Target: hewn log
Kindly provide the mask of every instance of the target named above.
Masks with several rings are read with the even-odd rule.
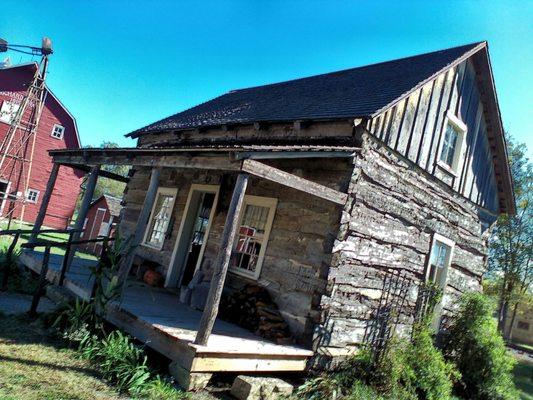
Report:
[[[98,164],[145,166],[150,167],[185,168],[215,170],[236,171],[240,170],[241,163],[233,161],[225,154],[215,156],[195,155],[181,152],[181,154],[162,151],[157,152],[152,150],[140,149],[132,149],[128,152],[124,151],[120,152],[110,152],[110,154],[89,152],[85,153],[75,152],[63,152],[59,153],[51,152],[54,161],[73,166],[93,165]]]
[[[32,243],[35,241],[38,235],[38,232],[41,228],[45,218],[49,202],[55,185],[56,179],[58,175],[60,165],[57,163],[53,163],[52,171],[51,171],[45,191],[41,201],[41,205],[33,227],[33,231],[30,238],[29,242]]]
[[[242,170],[249,173],[263,178],[313,195],[341,205],[345,205],[347,198],[347,194],[320,184],[308,180],[295,175],[270,166],[254,160],[247,159],[243,161]]]
[[[213,328],[216,318],[229,264],[234,241],[238,226],[238,220],[244,199],[245,194],[248,181],[248,175],[241,173],[238,177],[235,185],[224,228],[213,275],[206,305],[204,309],[194,344],[206,345]]]

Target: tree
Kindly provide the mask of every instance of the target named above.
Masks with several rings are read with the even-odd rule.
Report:
[[[99,177],[95,189],[93,196],[93,200],[97,199],[104,194],[115,197],[121,198],[123,194],[126,184],[122,182],[120,182],[107,178]],[[103,165],[100,169],[115,173],[123,176],[127,176],[130,167],[125,165]],[[107,141],[103,141],[99,148],[117,148],[120,146],[116,143]],[[76,209],[78,209],[82,199],[85,187],[85,182],[81,184],[82,190],[77,200]],[[90,145],[85,148],[93,148]]]
[[[93,198],[96,199],[105,194],[108,195],[121,198],[123,194],[126,184],[122,182],[120,182],[107,178],[100,177],[97,182]],[[100,169],[110,172],[124,176],[127,176],[129,170],[129,166],[123,165],[103,165]],[[107,141],[103,141],[99,148],[117,148],[119,147],[117,143]]]
[[[505,332],[505,326],[509,314],[509,310],[513,310],[512,320],[514,319],[519,302],[530,292],[533,279],[532,259],[533,253],[533,165],[527,157],[527,148],[525,144],[516,142],[512,137],[508,137],[507,146],[510,169],[514,184],[514,190],[517,210],[515,215],[504,214],[499,217],[494,227],[490,241],[489,256],[489,273],[496,281],[498,286],[498,328],[507,339],[511,335],[509,331]]]

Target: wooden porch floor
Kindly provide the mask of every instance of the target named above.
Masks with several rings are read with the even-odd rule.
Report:
[[[285,371],[303,371],[309,358],[313,355],[312,351],[290,345],[279,345],[263,339],[236,325],[218,319],[206,347],[193,344],[202,313],[178,302],[178,296],[163,289],[155,289],[138,282],[131,281],[126,290],[122,304],[112,304],[109,308],[106,319],[178,364],[186,371],[204,373],[230,371],[240,372]],[[65,287],[77,296],[84,299],[89,299],[91,285],[89,267],[96,262],[75,257],[71,270],[66,274]],[[43,253],[38,251],[25,251],[21,257],[21,262],[36,273],[40,272]],[[63,256],[51,255],[48,276],[49,281],[57,283]]]

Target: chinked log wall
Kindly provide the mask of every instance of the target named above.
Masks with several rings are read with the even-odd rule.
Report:
[[[342,206],[261,178],[251,177],[246,194],[278,198],[278,204],[259,281],[269,291],[295,336],[303,343],[310,342],[314,325],[320,321],[319,303],[326,289],[326,279],[331,258],[331,252],[338,230]],[[177,236],[191,183],[219,185],[223,175],[217,171],[188,170],[164,168],[161,173],[160,187],[178,188],[177,198],[174,206],[171,235],[165,241],[162,252],[143,246],[139,247],[137,254],[162,265],[162,273],[166,272]],[[275,162],[264,162],[275,167],[338,190],[346,191],[353,166],[348,160],[323,159],[319,161],[315,160],[287,160]],[[120,233],[125,237],[134,231],[149,180],[149,168],[138,168],[128,185]],[[201,269],[207,272],[207,281],[216,256],[226,216],[226,210],[223,205],[218,207],[210,232]],[[236,288],[251,281],[230,272],[225,288]],[[233,183],[226,182],[226,189],[221,188],[219,203],[228,204]]]
[[[318,325],[315,334],[315,346],[328,354],[340,354],[354,345],[362,342],[366,326],[377,307],[381,294],[384,272],[387,268],[400,270],[416,279],[423,279],[433,233],[436,232],[456,242],[455,250],[448,276],[448,286],[443,300],[445,313],[451,311],[460,293],[469,290],[480,290],[481,276],[485,269],[488,233],[482,231],[482,225],[477,213],[477,207],[460,196],[445,185],[434,180],[421,169],[408,162],[402,156],[386,147],[371,135],[362,132],[362,152],[356,156],[354,171],[349,188],[350,198],[343,212],[339,236],[334,245],[332,265],[328,277],[329,294],[322,298],[322,323]],[[411,306],[416,301],[416,287],[409,294]]]

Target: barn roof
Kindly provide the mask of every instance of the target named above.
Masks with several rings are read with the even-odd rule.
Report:
[[[114,216],[118,217],[122,208],[122,199],[112,196],[105,194],[92,201],[90,207],[92,207],[104,199],[106,202],[109,211],[112,216]]]
[[[47,93],[51,96],[53,100],[57,102],[60,107],[65,111],[68,116],[72,119],[75,131],[76,137],[77,142],[79,147],[82,147],[78,128],[76,119],[73,115],[68,109],[59,99],[53,92],[49,87],[49,86],[45,84],[46,89]],[[11,65],[0,68],[0,73],[3,71],[7,71],[19,69],[26,69],[33,75],[38,68],[38,64],[34,61],[19,64]]]
[[[480,42],[391,61],[267,85],[235,90],[201,104],[151,124],[128,134],[127,136],[137,137],[143,134],[172,130],[182,130],[224,125],[265,122],[304,120],[328,120],[374,116],[442,71],[480,49],[486,43]]]
[[[118,217],[122,208],[122,199],[108,195],[104,194],[103,197],[105,198],[108,205],[109,211],[112,216],[116,216]]]

